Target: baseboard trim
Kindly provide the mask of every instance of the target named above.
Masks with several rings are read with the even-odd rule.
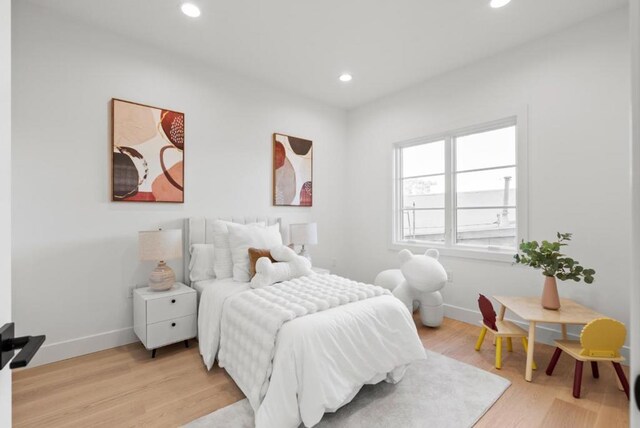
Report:
[[[130,327],[87,336],[43,345],[28,366],[34,367],[96,352],[133,343],[138,341],[132,327]],[[480,312],[457,306],[445,304],[445,316],[454,319],[471,324],[477,324],[481,318]],[[545,326],[538,326],[536,330],[536,342],[552,345],[554,340],[561,337],[561,331]],[[520,320],[506,317],[507,319],[519,325],[524,329],[528,329],[528,324]],[[628,362],[631,354],[628,346],[624,346],[621,353]],[[569,331],[569,336],[575,340],[579,338],[578,334]]]
[[[469,309],[447,304],[444,304],[446,317],[472,324],[478,325],[482,317],[479,311]],[[552,328],[542,325],[538,325],[536,329],[536,342],[547,344],[553,346],[555,339],[561,338],[561,330]],[[528,331],[528,323],[518,319],[508,318],[508,311],[506,319],[517,324]],[[626,345],[622,348],[621,353],[628,362],[630,357],[630,348]],[[569,331],[568,336],[572,339],[579,340],[579,334]]]
[[[43,345],[29,364],[29,367],[34,367],[71,358],[96,352],[128,344],[138,341],[132,327],[120,329],[64,341],[57,342]]]

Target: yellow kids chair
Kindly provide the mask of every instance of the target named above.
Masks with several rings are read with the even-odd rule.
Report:
[[[513,348],[512,343],[512,338],[520,338],[526,354],[528,345],[527,338],[527,332],[512,322],[503,320],[497,320],[495,311],[490,301],[484,295],[480,294],[478,300],[479,308],[483,317],[482,324],[482,329],[474,350],[479,351],[488,330],[494,335],[496,342],[495,367],[501,370],[502,350],[502,339],[506,338],[508,352],[512,352]],[[533,362],[533,370],[537,369],[535,362]]]
[[[546,371],[546,375],[552,375],[559,358],[563,351],[568,354],[576,360],[574,377],[573,394],[574,398],[580,398],[583,365],[586,361],[591,363],[592,374],[595,379],[599,378],[598,362],[609,361],[613,364],[614,368],[626,395],[629,400],[629,384],[620,364],[624,359],[619,352],[625,341],[626,331],[624,324],[616,320],[608,318],[599,318],[588,323],[583,329],[580,336],[580,341],[562,340],[555,341],[557,347]]]

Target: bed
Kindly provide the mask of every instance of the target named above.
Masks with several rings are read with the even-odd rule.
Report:
[[[255,290],[249,284],[226,279],[211,279],[190,284],[199,294],[198,332],[200,352],[208,370],[217,361],[230,375],[246,395],[254,411],[257,428],[312,426],[318,423],[325,412],[332,412],[351,401],[363,385],[385,381],[393,383],[401,380],[409,363],[426,357],[411,315],[401,302],[383,289],[336,276],[315,274]],[[210,225],[213,220],[191,218],[186,220],[185,231],[187,260],[191,244],[210,242]],[[296,310],[278,310],[278,303],[287,309],[307,304],[300,297],[314,291],[327,294],[326,302],[320,297],[311,311],[303,310],[302,316],[287,316]],[[264,222],[271,225],[280,223],[279,218],[233,218],[236,223]],[[185,272],[188,272],[189,261],[185,260]]]

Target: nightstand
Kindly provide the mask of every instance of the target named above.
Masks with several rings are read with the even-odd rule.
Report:
[[[146,349],[152,351],[152,358],[155,358],[157,348],[182,341],[189,347],[188,340],[197,336],[197,291],[181,283],[176,283],[172,289],[165,291],[153,291],[147,287],[136,289],[134,293],[134,331]]]
[[[322,268],[318,267],[312,267],[312,271],[318,274],[329,274],[331,273],[329,269]]]

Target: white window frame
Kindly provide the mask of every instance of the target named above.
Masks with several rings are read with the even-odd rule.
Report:
[[[396,250],[407,248],[419,252],[429,248],[437,248],[443,256],[447,256],[507,262],[513,262],[513,256],[518,250],[501,247],[476,247],[456,244],[456,222],[457,206],[455,184],[452,178],[456,172],[454,139],[467,135],[494,130],[515,125],[516,133],[516,244],[528,238],[528,158],[527,137],[528,133],[526,108],[519,112],[496,120],[480,122],[476,125],[461,127],[452,130],[393,144],[392,226],[390,248]],[[403,239],[403,210],[402,148],[445,140],[445,243]]]

